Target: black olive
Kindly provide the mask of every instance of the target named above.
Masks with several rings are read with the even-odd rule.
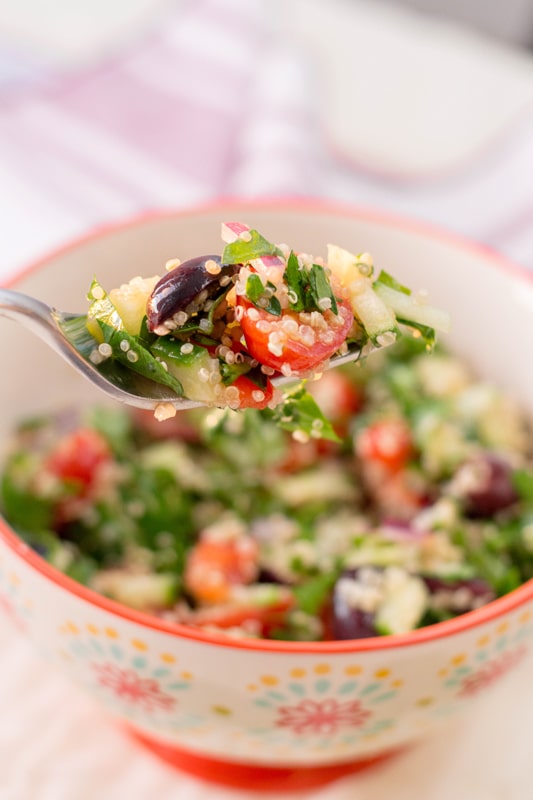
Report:
[[[344,570],[334,587],[330,612],[330,627],[332,638],[336,640],[358,639],[374,637],[378,635],[375,626],[375,613],[351,606],[345,599],[345,595],[340,589],[339,581],[344,578],[356,580],[360,579],[361,570],[357,568]],[[381,573],[381,568],[370,568]]]
[[[219,255],[205,255],[193,258],[179,265],[158,281],[147,303],[147,321],[149,330],[161,334],[169,332],[169,328],[178,326],[179,322],[173,325],[175,315],[181,312],[189,316],[201,310],[207,301],[226,291],[231,279],[240,267],[234,264],[222,264]],[[168,328],[164,323],[170,323]]]
[[[458,488],[458,493],[463,503],[466,515],[472,518],[488,518],[514,504],[518,499],[512,480],[512,469],[505,461],[491,454],[483,454],[471,459],[461,466],[453,482]]]
[[[445,610],[457,614],[465,613],[488,603],[495,599],[496,593],[488,583],[481,578],[457,579],[447,579],[437,576],[436,575],[421,576],[430,594],[429,606],[434,606],[440,610]]]

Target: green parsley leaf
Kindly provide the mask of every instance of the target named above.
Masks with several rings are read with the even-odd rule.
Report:
[[[434,347],[436,340],[436,332],[434,328],[397,317],[397,322],[419,332],[423,341],[425,342],[426,348],[431,349]]]
[[[315,305],[319,311],[324,311],[321,304],[321,300],[330,300],[331,304],[330,309],[334,314],[338,314],[338,309],[335,297],[328,277],[323,267],[313,263],[309,271],[309,279],[311,291]]]
[[[93,318],[104,322],[117,330],[122,330],[124,326],[123,322],[116,308],[109,298],[107,293],[96,279],[93,279],[87,297],[89,300],[93,301],[89,309],[88,314],[89,319]]]
[[[395,290],[403,293],[407,295],[411,295],[411,290],[407,287],[401,284],[391,275],[385,271],[381,270],[379,275],[375,282],[377,284],[381,283],[383,285]]]
[[[337,571],[333,571],[312,577],[301,584],[293,587],[293,592],[299,609],[304,612],[312,616],[318,616],[328,600],[338,576]]]
[[[159,384],[165,385],[172,389],[178,396],[183,396],[183,388],[179,380],[167,372],[162,365],[150,352],[140,345],[137,338],[129,334],[124,330],[118,330],[99,319],[98,323],[102,331],[104,339],[111,347],[113,352],[112,359],[122,364],[127,368]],[[105,361],[99,367],[105,372]]]
[[[234,383],[241,376],[250,372],[251,368],[250,364],[246,362],[229,364],[222,360],[220,360],[220,371],[224,385],[228,386]]]
[[[519,495],[521,500],[526,503],[533,504],[533,471],[526,469],[515,469],[512,474],[512,482],[515,489]]]
[[[280,302],[274,294],[268,295],[265,292],[265,287],[275,291],[275,286],[270,282],[264,285],[259,275],[254,273],[249,276],[246,283],[246,296],[255,307],[265,311],[275,316],[281,316],[282,311]]]
[[[290,252],[283,278],[289,290],[289,300],[290,308],[296,312],[303,311],[306,306],[306,295],[309,285],[309,278],[307,272],[299,267],[298,260],[293,251]]]
[[[239,239],[225,246],[222,256],[222,264],[245,264],[256,258],[264,256],[273,255],[282,256],[282,253],[277,246],[269,242],[254,228],[249,231],[251,237],[249,241]]]
[[[341,442],[332,425],[323,414],[312,395],[306,390],[304,385],[300,385],[296,390],[287,394],[282,402],[273,412],[273,419],[281,428],[290,432],[301,432],[313,438],[321,438],[337,442]]]

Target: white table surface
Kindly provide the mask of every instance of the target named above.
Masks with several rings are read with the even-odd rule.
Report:
[[[506,81],[497,89],[515,99],[502,125],[493,119],[484,131],[474,111],[462,138],[453,126],[453,148],[435,139],[425,142],[424,158],[419,160],[403,126],[405,162],[412,165],[411,175],[394,169],[402,155],[395,139],[388,148],[383,129],[395,136],[391,107],[383,99],[369,108],[354,83],[347,104],[351,113],[324,120],[321,93],[333,78],[321,71],[322,48],[310,26],[311,14],[298,19],[298,2],[280,27],[279,5],[265,0],[198,0],[192,3],[137,2],[126,25],[119,22],[128,5],[117,0],[107,28],[104,16],[83,35],[83,23],[73,14],[71,38],[60,38],[52,17],[24,29],[24,13],[0,14],[0,209],[2,254],[0,280],[7,279],[26,263],[92,227],[155,207],[185,207],[224,195],[306,195],[386,209],[441,225],[497,249],[533,270],[533,114],[523,76],[532,69],[529,55],[501,50],[476,38],[475,48],[462,31],[447,27],[423,28],[441,48],[459,46],[500,64]],[[247,797],[246,793],[215,788],[168,768],[115,731],[86,698],[35,656],[29,644],[0,617],[0,800],[143,800],[148,797],[190,800]],[[518,668],[469,719],[382,768],[302,795],[317,800],[412,800],[530,800],[533,745],[533,695],[530,660]],[[381,134],[370,164],[362,158],[364,138],[346,147],[346,132],[361,113],[375,113]],[[345,36],[347,7],[343,0],[313,1],[314,15],[329,9],[328,38]],[[355,39],[364,26],[367,48],[382,29],[392,33],[390,16],[378,24],[354,1],[350,14]],[[455,88],[440,72],[439,97],[427,97],[417,110],[429,130],[433,102],[443,102]],[[419,23],[407,14],[398,27],[411,47],[417,47]],[[403,72],[404,89],[413,104],[416,93]],[[381,87],[384,75],[366,74],[365,79]],[[395,157],[396,163],[379,163],[379,151]],[[81,37],[82,57],[76,58],[75,36]],[[383,69],[394,69],[383,52]]]

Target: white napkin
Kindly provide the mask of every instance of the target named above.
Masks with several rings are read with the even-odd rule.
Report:
[[[526,111],[533,109],[533,55],[453,24],[378,0],[294,0],[280,5],[278,11],[295,40],[304,43],[320,64],[322,121],[332,145],[361,169],[373,170],[386,175],[413,179],[432,178],[463,166],[495,144]]]
[[[0,4],[0,41],[9,42],[12,49],[31,54],[33,58],[51,67],[63,70],[90,66],[109,56],[154,25],[163,11],[177,4],[180,0],[93,0],[86,2],[78,0],[8,0]]]

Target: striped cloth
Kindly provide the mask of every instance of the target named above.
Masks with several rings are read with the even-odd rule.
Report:
[[[383,208],[435,222],[492,246],[526,266],[533,268],[533,182],[525,177],[533,174],[533,113],[526,115],[487,156],[439,181],[389,181],[349,166],[330,152],[321,131],[319,97],[312,54],[283,37],[275,13],[277,3],[260,0],[193,0],[168,13],[157,30],[91,69],[70,74],[58,71],[0,46],[0,216],[2,220],[2,271],[8,271],[97,223],[121,218],[147,208],[187,206],[223,195],[309,195]]]
[[[0,208],[2,253],[0,281],[34,257],[97,224],[156,207],[185,207],[221,196],[305,195],[376,206],[435,222],[489,244],[533,270],[533,117],[525,117],[488,157],[439,182],[393,182],[355,170],[331,154],[322,132],[313,55],[284,38],[272,14],[274,3],[267,0],[192,0],[174,9],[171,4],[159,28],[89,69],[66,72],[39,60],[35,54],[16,52],[0,39]],[[178,774],[138,750],[110,726],[80,693],[34,657],[30,646],[0,618],[0,800],[144,800],[148,797],[182,800],[240,799],[250,795],[212,787]],[[465,795],[471,800],[529,799],[533,704],[526,667],[513,675],[514,687],[469,724],[422,746],[421,750],[376,774],[343,781],[334,786],[304,795],[319,800],[372,800],[389,795],[401,800],[417,795],[425,800],[442,800]],[[505,758],[498,745],[505,740]]]

